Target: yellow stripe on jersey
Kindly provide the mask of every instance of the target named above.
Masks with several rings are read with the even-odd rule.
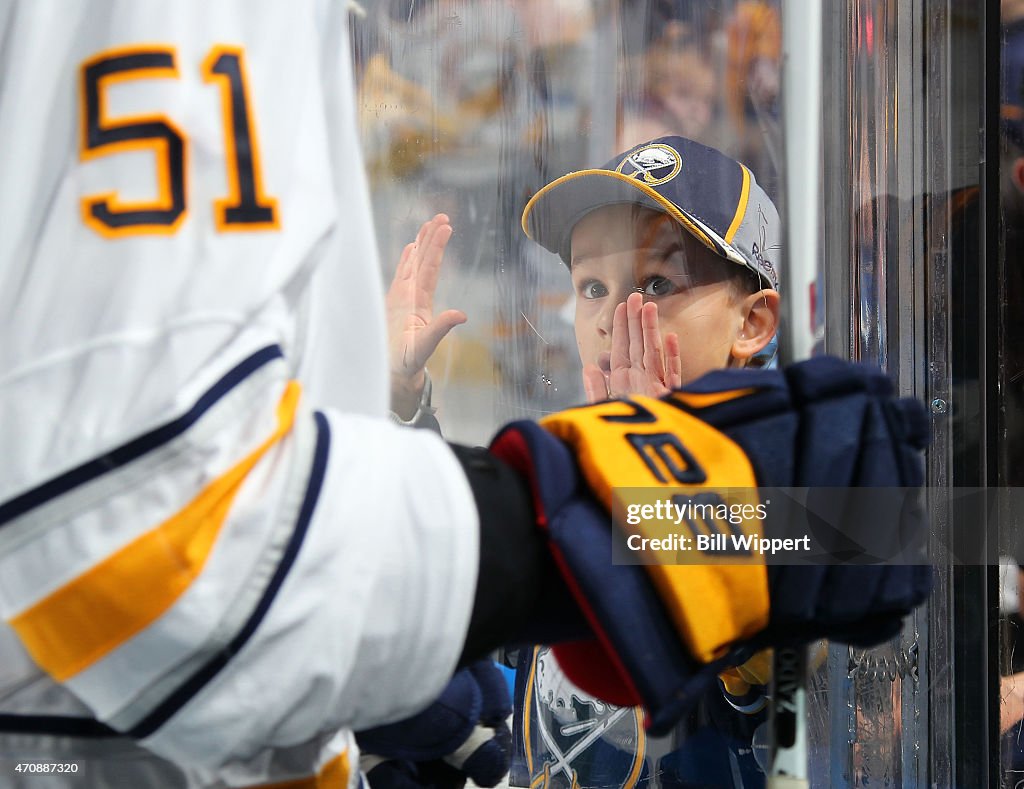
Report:
[[[528,773],[533,775],[533,756],[531,746],[531,707],[535,690],[535,680],[538,656],[540,648],[535,646],[532,653],[529,673],[526,685],[524,708],[522,712],[523,734]]]
[[[679,494],[720,493],[752,504],[757,502],[757,481],[751,464],[742,448],[727,436],[696,417],[664,401],[638,395],[625,401],[614,401],[558,412],[539,421],[542,426],[571,446],[588,485],[610,513],[624,512],[628,497],[662,499]],[[767,571],[759,554],[721,558],[688,551],[683,563],[676,554],[651,556],[644,565],[693,657],[707,663],[722,656],[733,643],[751,637],[768,624],[769,606]],[[758,518],[749,518],[735,528],[760,536],[763,526]],[[629,529],[628,523],[616,522],[616,527]],[[736,390],[737,398],[750,390]]]
[[[343,752],[326,763],[315,776],[308,777],[248,787],[248,789],[347,789],[350,769],[347,752]]]
[[[182,510],[13,618],[10,623],[35,662],[57,681],[64,681],[88,667],[151,624],[174,604],[201,572],[235,498],[249,472],[267,452],[289,432],[293,424],[301,391],[299,383],[289,382],[277,408],[277,427],[270,437],[227,472],[213,481]]]

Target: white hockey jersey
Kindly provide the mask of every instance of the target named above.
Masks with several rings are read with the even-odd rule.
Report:
[[[469,487],[443,441],[425,431],[404,431],[387,422],[387,373],[380,275],[357,137],[345,2],[66,0],[0,0],[0,451],[0,784],[32,786],[44,770],[54,786],[244,786],[320,775],[318,785],[356,785],[350,729],[401,717],[431,700],[445,684],[461,649],[477,578],[477,517]]]

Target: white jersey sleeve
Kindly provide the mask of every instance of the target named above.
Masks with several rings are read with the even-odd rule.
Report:
[[[257,1],[9,0],[0,4],[0,146],[6,161],[0,190],[0,452],[0,754],[75,754],[97,766],[82,786],[124,785],[132,769],[153,770],[159,786],[238,786],[323,772],[344,786],[358,781],[350,736],[341,730],[394,720],[430,702],[448,680],[462,647],[476,585],[478,524],[471,492],[454,456],[437,436],[389,424],[381,277],[356,129],[346,3]]]

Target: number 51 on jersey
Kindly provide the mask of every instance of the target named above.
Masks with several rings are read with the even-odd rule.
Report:
[[[114,191],[82,197],[81,207],[84,223],[107,238],[146,234],[174,234],[188,215],[186,183],[188,164],[188,135],[168,117],[158,113],[110,118],[107,112],[107,91],[111,84],[136,80],[180,78],[175,48],[158,45],[141,45],[105,50],[81,65],[81,137],[80,158],[85,161],[133,150],[146,150],[154,152],[158,189],[154,200],[124,203]],[[220,92],[228,194],[213,202],[215,225],[220,232],[279,229],[278,201],[264,192],[257,134],[253,123],[244,54],[240,47],[214,45],[199,66],[203,79]]]

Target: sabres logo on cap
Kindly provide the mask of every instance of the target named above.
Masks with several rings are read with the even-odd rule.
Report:
[[[679,173],[682,164],[680,155],[673,147],[659,143],[655,143],[641,147],[628,154],[616,168],[616,172],[641,180],[648,185],[655,186],[669,181]]]

